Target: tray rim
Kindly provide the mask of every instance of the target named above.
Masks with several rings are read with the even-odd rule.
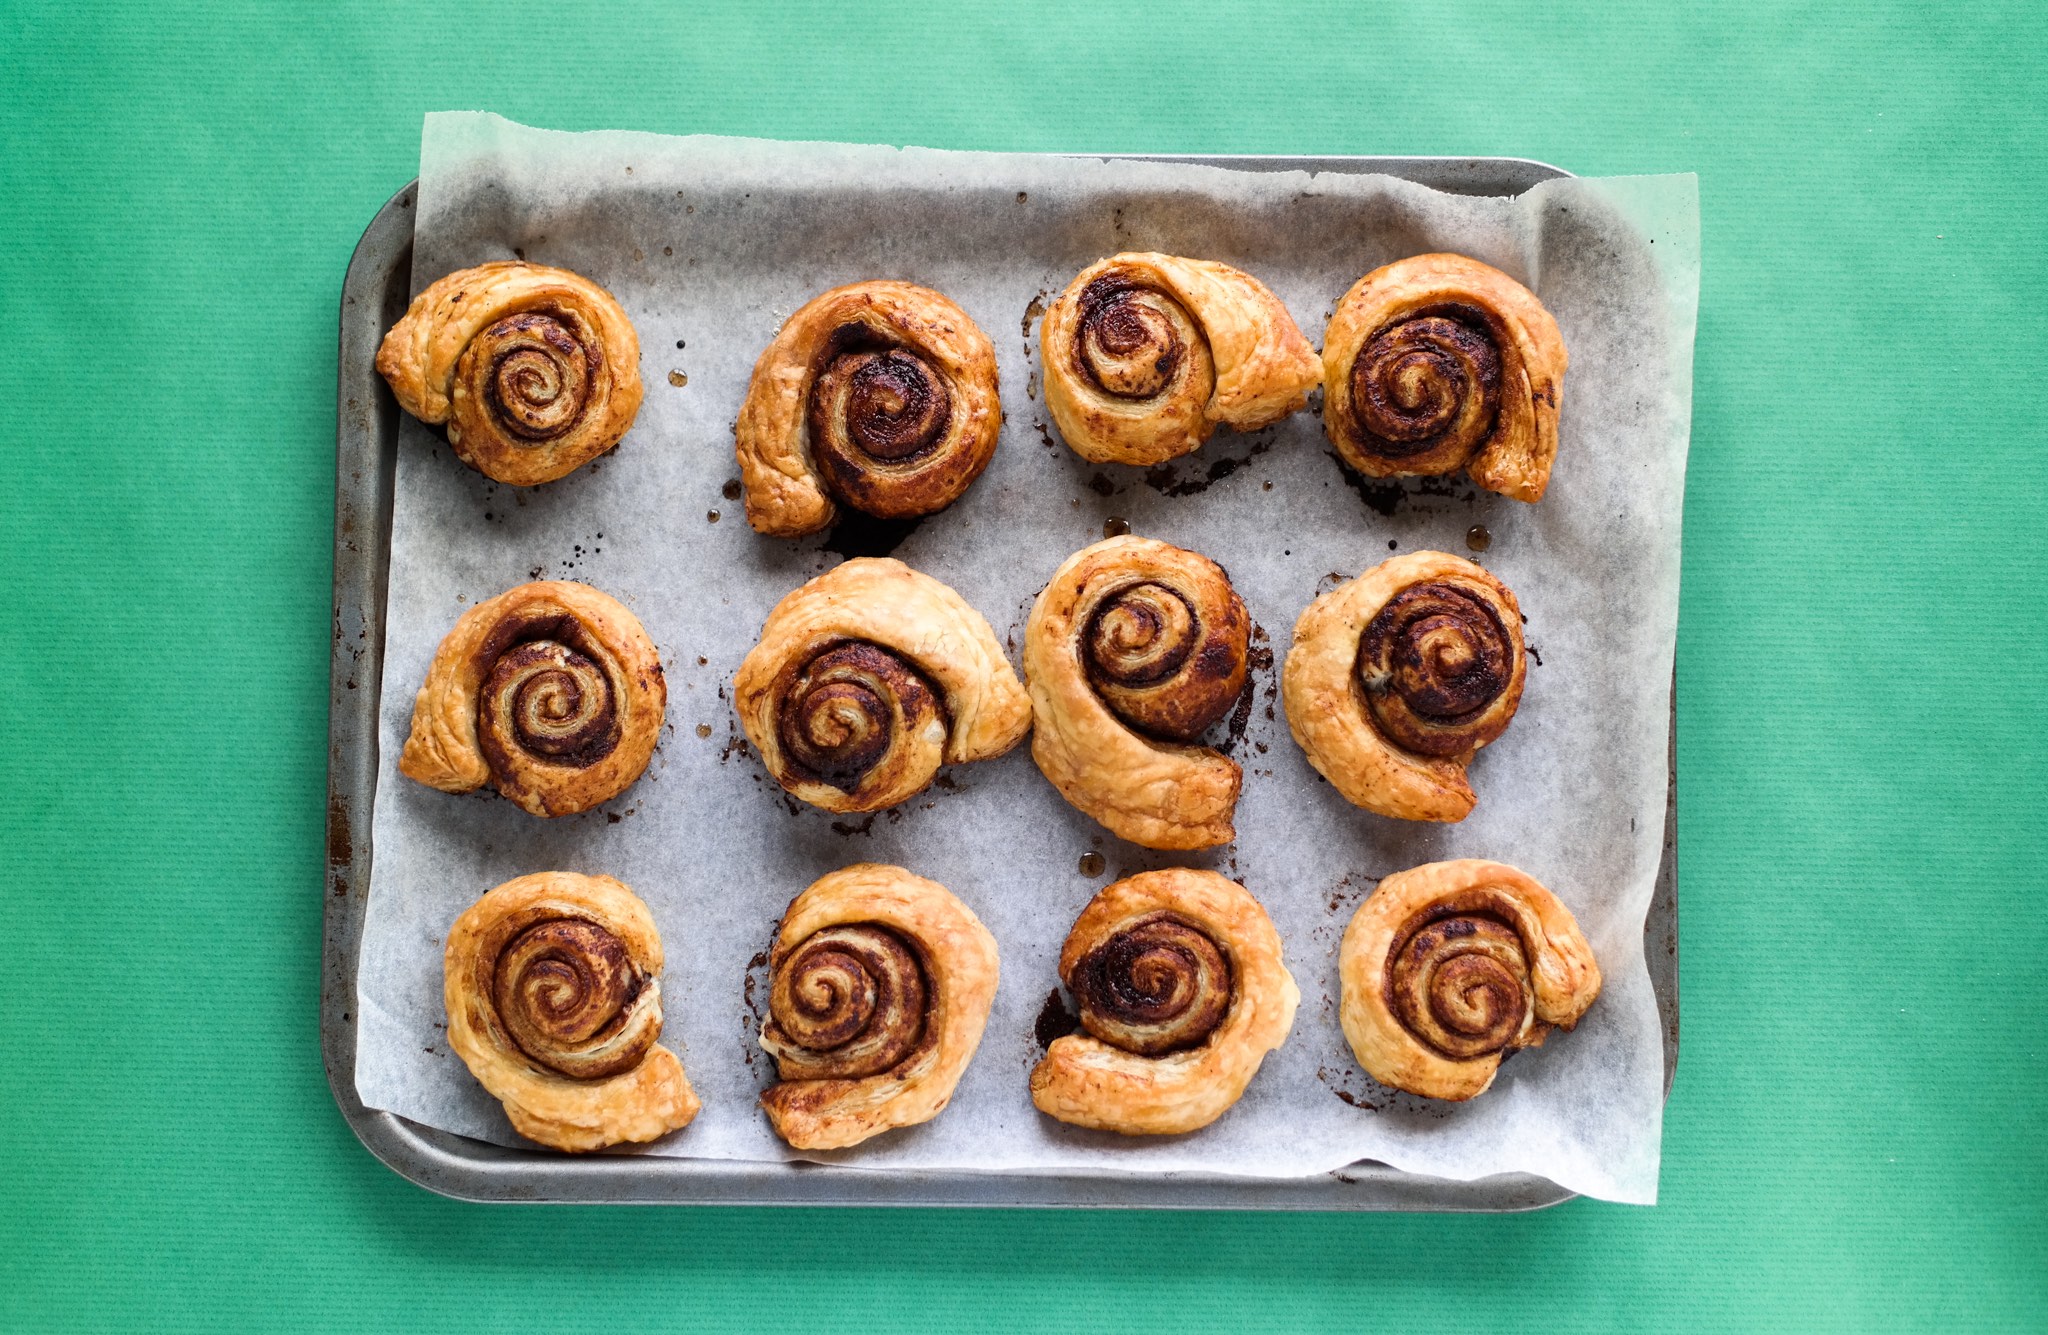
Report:
[[[1085,1169],[1061,1173],[875,1170],[846,1165],[689,1159],[626,1153],[573,1156],[499,1146],[438,1130],[363,1105],[355,1089],[356,973],[371,863],[370,821],[375,791],[397,404],[371,364],[395,283],[400,305],[408,294],[416,177],[386,200],[360,236],[345,273],[340,309],[327,841],[322,939],[321,1048],[331,1093],[345,1122],[370,1154],[401,1177],[441,1196],[482,1203],[802,1205],[1511,1212],[1545,1209],[1578,1195],[1532,1173],[1511,1173],[1464,1182],[1409,1173],[1369,1160],[1303,1179]],[[1388,174],[1457,193],[1508,195],[1572,173],[1538,160],[1514,157],[1068,153],[1057,156],[1192,163],[1250,171],[1301,170]],[[1675,1075],[1679,1034],[1676,855],[1675,670],[1663,856],[1645,926],[1645,954],[1663,1028],[1665,1098]]]

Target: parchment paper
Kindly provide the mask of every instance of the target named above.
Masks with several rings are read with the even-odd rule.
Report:
[[[1445,196],[1395,179],[859,146],[530,130],[486,114],[434,114],[425,122],[412,289],[460,267],[519,256],[588,274],[620,298],[641,336],[647,402],[619,450],[562,481],[528,491],[495,485],[457,462],[438,433],[406,419],[398,459],[370,904],[360,971],[358,1088],[366,1104],[474,1138],[521,1143],[445,1042],[440,952],[452,920],[488,887],[537,869],[616,875],[650,903],[666,943],[665,1031],[705,1104],[695,1124],[642,1152],[723,1159],[823,1158],[875,1168],[1204,1170],[1264,1176],[1314,1175],[1364,1158],[1455,1179],[1526,1169],[1598,1198],[1652,1203],[1657,1185],[1663,1061],[1641,938],[1662,836],[1697,273],[1696,182],[1688,176],[1551,181],[1514,200]],[[872,818],[836,816],[786,800],[742,741],[726,688],[774,600],[863,545],[848,533],[793,542],[755,536],[723,489],[736,476],[731,430],[753,361],[789,313],[820,289],[870,277],[910,278],[955,298],[996,343],[1006,423],[993,464],[960,502],[902,537],[893,554],[958,589],[1017,650],[1029,604],[1056,565],[1114,518],[1223,562],[1257,622],[1254,709],[1229,749],[1247,769],[1234,846],[1199,854],[1157,854],[1116,840],[1059,798],[1021,746],[1001,760],[953,768],[923,797]],[[1086,464],[1052,434],[1038,389],[1037,304],[1097,257],[1149,248],[1233,263],[1271,285],[1315,343],[1338,297],[1368,269],[1413,253],[1447,249],[1483,259],[1529,284],[1558,319],[1570,352],[1555,479],[1534,507],[1449,479],[1363,486],[1336,463],[1315,409],[1154,470]],[[1113,876],[1176,862],[1222,869],[1259,896],[1279,926],[1303,1000],[1291,1037],[1222,1120],[1188,1136],[1134,1140],[1061,1126],[1034,1111],[1026,1088],[1061,941],[1085,901]],[[755,1044],[767,946],[784,904],[821,873],[859,859],[900,863],[946,884],[977,911],[1001,943],[1003,981],[979,1053],[941,1117],[845,1152],[796,1157],[774,1137],[754,1103],[774,1069]],[[1532,669],[1516,721],[1472,766],[1478,810],[1457,826],[1401,823],[1354,810],[1314,773],[1288,735],[1276,692],[1294,621],[1313,596],[1391,554],[1428,547],[1464,554],[1472,525],[1492,532],[1481,561],[1514,588],[1527,615]],[[1493,857],[1527,868],[1574,909],[1602,964],[1606,990],[1577,1031],[1508,1060],[1490,1093],[1458,1106],[1380,1088],[1355,1065],[1337,1024],[1336,946],[1351,913],[1385,873],[1458,855]],[[670,684],[669,725],[646,776],[600,811],[544,822],[488,792],[452,797],[400,778],[394,766],[433,648],[467,605],[539,577],[584,579],[626,602],[662,649]]]

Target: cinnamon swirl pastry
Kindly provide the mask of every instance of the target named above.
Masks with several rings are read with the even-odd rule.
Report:
[[[1240,766],[1219,752],[1194,744],[1200,734],[1230,711],[1245,688],[1249,626],[1246,610],[1221,567],[1201,555],[1152,539],[1124,535],[1092,545],[1066,560],[1040,594],[1027,623],[1024,660],[1035,723],[1032,753],[1041,770],[1070,803],[1125,839],[1153,848],[1188,849],[1226,843],[1234,837],[1233,814],[1241,783]]]
[[[663,1021],[660,984],[663,950],[651,914],[630,889],[608,877],[548,871],[516,878],[487,893],[458,918],[446,943],[444,991],[450,1047],[503,1107],[520,1135],[561,1150],[589,1151],[624,1142],[647,1142],[690,1123],[700,1107],[676,1055],[657,1044]]]
[[[1095,462],[1155,464],[1197,449],[1220,423],[1244,432],[1266,426],[1301,408],[1323,374],[1317,356],[1279,299],[1255,278],[1223,264],[1154,253],[1124,253],[1099,261],[1079,274],[1047,312],[1040,328],[1047,405],[1062,436],[1075,453]]]
[[[447,275],[421,293],[382,342],[375,364],[406,411],[427,424],[447,424],[447,438],[458,458],[496,481],[526,487],[560,478],[616,445],[633,422],[642,399],[637,335],[620,304],[605,289],[569,271],[521,262],[495,262]]]
[[[1284,963],[1280,937],[1262,906],[1241,886],[1212,871],[1176,868],[1141,873],[1104,887],[1082,912],[1061,949],[1059,976],[1076,1001],[1082,1032],[1055,1039],[1030,1076],[1032,1099],[1040,1110],[1064,1122],[1127,1134],[1174,1134],[1207,1126],[1236,1103],[1268,1052],[1278,1049],[1290,1030],[1300,994]]]
[[[979,1043],[997,986],[999,966],[995,940],[971,910],[944,887],[895,866],[858,863],[820,878],[788,905],[770,954],[770,1014],[760,1033],[760,1045],[776,1058],[780,1080],[760,1100],[778,1136],[799,1150],[844,1149],[890,1129],[927,1122],[944,1109]]]
[[[832,289],[795,311],[757,361],[734,431],[749,524],[761,533],[792,538],[821,530],[834,522],[835,502],[883,519],[934,514],[954,502],[986,467],[997,444],[1001,421],[994,346],[962,309],[935,291],[902,281],[870,281]]]
[[[1343,296],[1326,330],[1323,354],[1324,426],[1346,464],[1370,477],[1440,475],[1463,469],[1478,486],[1530,503],[1542,499],[1556,453],[1560,394],[1568,358],[1556,321],[1528,289],[1491,266],[1458,255],[1428,254],[1397,261],[1365,276]]]
[[[1380,814],[1410,820],[1456,822],[1468,815],[1477,801],[1465,773],[1476,751],[1502,734],[1518,707],[1527,667],[1518,602],[1503,583],[1470,561],[1440,552],[1424,551],[1393,558],[1316,599],[1300,617],[1283,670],[1282,695],[1291,732],[1313,765],[1349,802]]]
[[[939,766],[991,758],[1012,749],[1031,724],[1031,704],[987,622],[951,588],[891,558],[855,558],[802,586],[778,602],[734,678],[734,703],[745,733],[778,783],[806,803],[834,812],[874,811],[905,801],[931,784]]]
[[[608,595],[578,582],[544,581],[519,586],[470,608],[441,642],[415,704],[412,726],[397,767],[403,775],[447,792],[467,792],[488,783],[534,816],[556,816],[588,810],[625,790],[645,771],[665,717],[666,687],[658,652],[632,613]]]
[[[1429,864],[1386,877],[1352,918],[1339,952],[1341,1026],[1361,1067],[1382,1084],[1435,1099],[1466,1100],[1486,1091],[1507,1051],[1540,1045],[1553,1027],[1571,1030],[1598,996],[1602,981],[1596,960],[1570,911],[1533,877],[1504,863],[1470,859]]]

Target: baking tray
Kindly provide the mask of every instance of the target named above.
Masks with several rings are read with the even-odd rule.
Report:
[[[356,977],[373,857],[370,834],[379,760],[378,721],[399,408],[373,365],[376,347],[409,301],[416,180],[390,198],[367,227],[346,270],[340,314],[334,584],[321,1034],[328,1081],[344,1119],[370,1152],[405,1179],[459,1200],[502,1202],[1342,1210],[1522,1211],[1556,1205],[1576,1195],[1539,1176],[1515,1172],[1464,1182],[1407,1173],[1370,1160],[1307,1178],[1269,1179],[1203,1173],[882,1171],[812,1163],[699,1160],[623,1153],[577,1156],[498,1146],[425,1126],[363,1104],[356,1090]],[[1511,196],[1569,172],[1532,160],[1505,158],[1086,155],[1077,156],[1199,163],[1236,170],[1382,173],[1452,193]],[[1675,715],[1662,860],[1645,926],[1645,953],[1661,1020],[1667,1097],[1678,1054]]]

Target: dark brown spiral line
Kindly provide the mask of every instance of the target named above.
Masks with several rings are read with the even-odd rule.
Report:
[[[1469,589],[1445,582],[1412,585],[1394,596],[1369,623],[1360,640],[1356,671],[1372,715],[1382,734],[1399,746],[1429,756],[1461,755],[1492,740],[1506,728],[1516,702],[1505,698],[1521,651],[1490,601]]]
[[[1391,953],[1387,985],[1390,1003],[1409,1032],[1449,1058],[1467,1059],[1500,1052],[1514,1046],[1530,1021],[1534,998],[1522,939],[1514,929],[1485,914],[1462,913],[1428,922],[1399,941]]]
[[[603,1078],[636,1067],[658,1037],[661,1021],[656,992],[648,989],[649,978],[633,964],[622,942],[608,929],[587,920],[565,918],[544,921],[526,929],[500,950],[493,969],[492,996],[499,1021],[516,1046],[533,1061],[566,1076],[581,1079]]]
[[[864,642],[845,642],[820,652],[803,665],[781,694],[777,712],[778,736],[787,759],[797,771],[850,793],[900,744],[942,718],[940,698],[912,665],[884,648]]]
[[[1351,413],[1366,451],[1395,460],[1443,449],[1458,455],[1452,466],[1477,449],[1491,431],[1498,411],[1501,391],[1501,358],[1485,314],[1464,308],[1446,308],[1400,321],[1376,332],[1359,352],[1350,371]]]
[[[1140,400],[1154,398],[1170,387],[1188,352],[1183,330],[1193,324],[1173,299],[1112,275],[1096,279],[1084,289],[1079,299],[1077,362],[1092,382],[1109,395]]]
[[[847,353],[832,360],[816,380],[810,402],[810,420],[814,447],[844,465],[859,467],[863,460],[894,464],[916,459],[938,445],[946,434],[952,413],[951,395],[941,375],[923,359],[904,349]],[[851,445],[858,455],[841,448],[841,441]]]
[[[592,396],[593,378],[603,370],[603,355],[600,343],[584,336],[583,326],[560,312],[538,309],[507,316],[484,329],[474,347],[490,360],[483,388],[492,418],[512,436],[531,442],[546,442],[571,431],[588,407]]]
[[[488,763],[501,773],[516,753],[579,769],[594,764],[615,749],[621,736],[615,687],[602,666],[581,651],[550,637],[514,644],[493,660],[480,691],[479,734]]]
[[[806,939],[777,966],[771,984],[767,1038],[784,1080],[833,1078],[856,1079],[883,1073],[899,1065],[917,1046],[925,1030],[927,998],[926,978],[915,950],[894,932],[874,924],[827,928]]]
[[[1084,1029],[1101,1042],[1148,1057],[1197,1046],[1207,1039],[1227,1016],[1233,997],[1233,975],[1227,958],[1213,939],[1197,928],[1169,915],[1157,915],[1128,925],[1082,958],[1069,981]]]
[[[1106,705],[1128,724],[1144,732],[1180,741],[1192,740],[1228,713],[1242,692],[1246,665],[1242,633],[1232,636],[1222,627],[1207,627],[1194,605],[1175,589],[1149,581],[1127,587],[1104,599],[1088,622],[1082,641],[1088,678]]]

